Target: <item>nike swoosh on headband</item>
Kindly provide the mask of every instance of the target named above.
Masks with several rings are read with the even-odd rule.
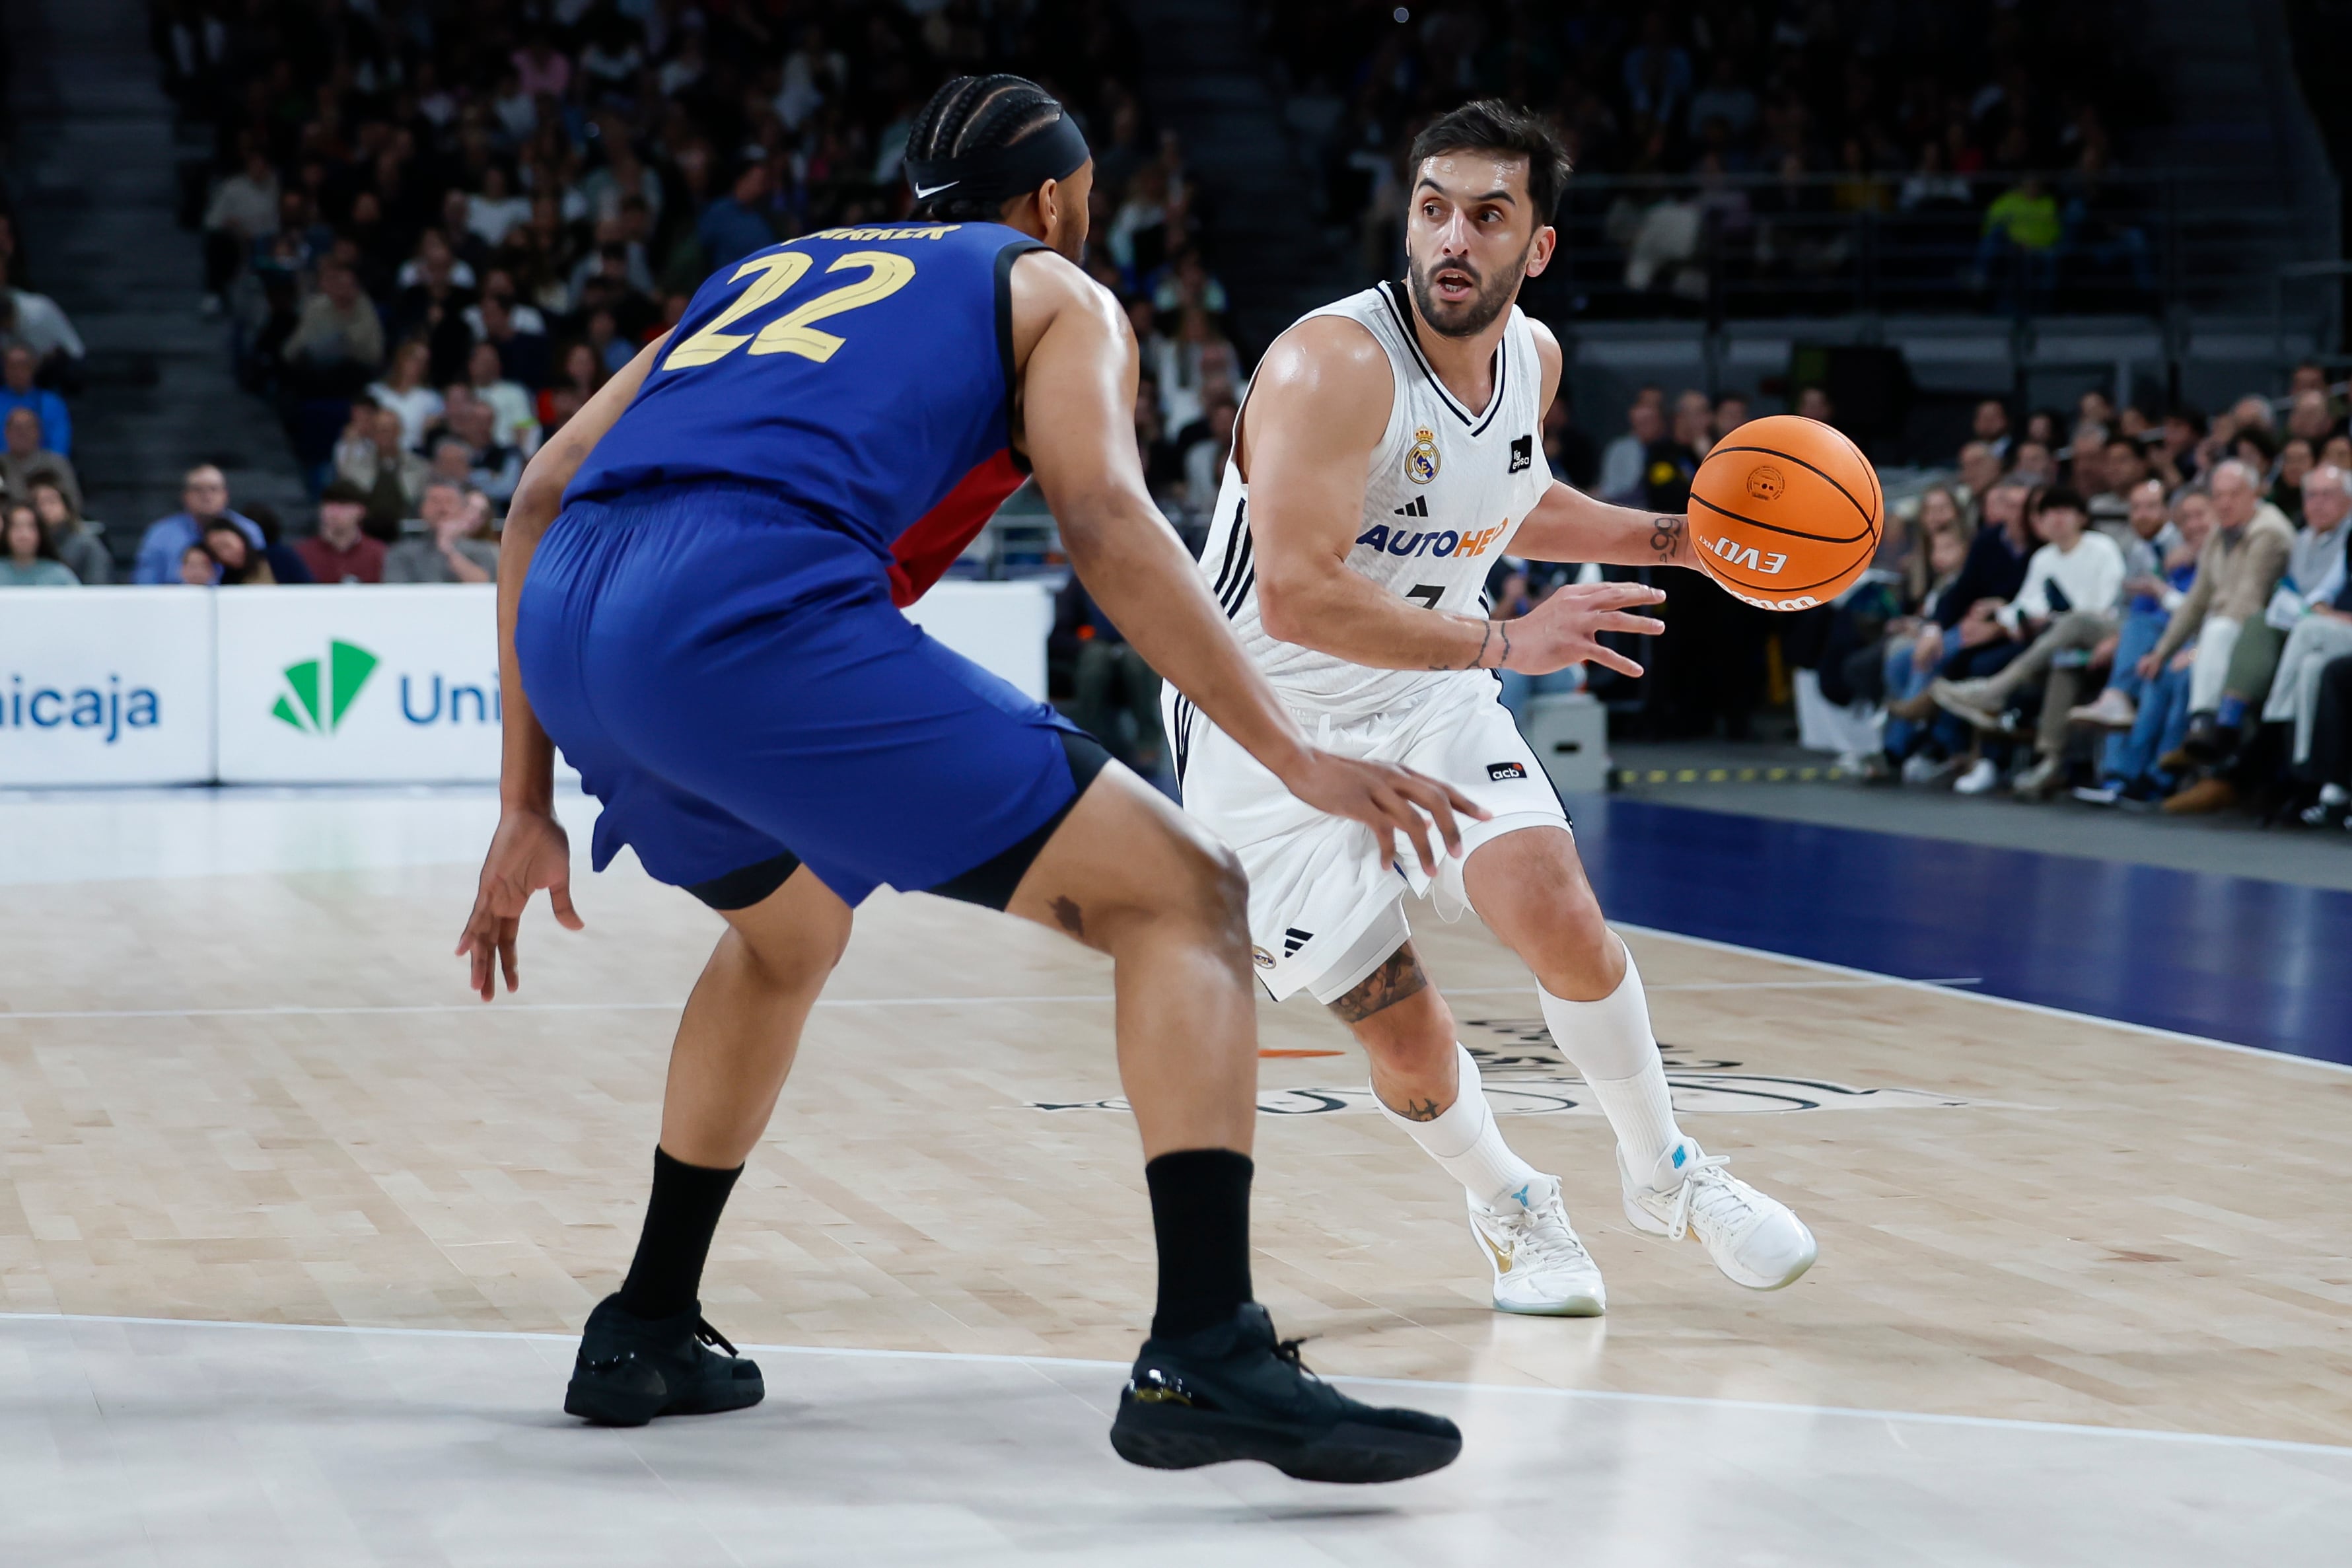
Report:
[[[927,188],[918,184],[914,187],[918,199],[928,199],[961,183],[961,181],[950,181],[939,185]]]

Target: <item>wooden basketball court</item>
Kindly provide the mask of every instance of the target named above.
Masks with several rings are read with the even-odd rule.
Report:
[[[486,1007],[467,998],[452,945],[492,808],[481,796],[349,796],[270,808],[147,797],[0,803],[0,828],[30,848],[0,895],[0,1350],[2,1558],[190,1562],[155,1501],[136,1532],[96,1499],[195,1495],[268,1562],[290,1542],[341,1542],[285,1561],[520,1561],[513,1509],[553,1531],[613,1507],[615,1455],[638,1480],[699,1454],[742,1483],[659,1493],[710,1530],[711,1561],[1039,1560],[1155,1561],[1159,1546],[1221,1541],[1242,1562],[1399,1562],[1361,1522],[1307,1528],[1298,1510],[1365,1508],[1432,1531],[1499,1477],[1580,1477],[1550,1521],[1434,1535],[1417,1561],[1483,1561],[1500,1530],[1736,1561],[1737,1529],[1668,1515],[1702,1500],[1643,1475],[1704,1462],[1769,1492],[1832,1561],[1877,1537],[1855,1509],[1898,1511],[1914,1543],[1879,1561],[2005,1561],[2004,1529],[2037,1561],[2105,1561],[2096,1544],[2139,1539],[2140,1559],[2320,1561],[2352,1531],[2352,1228],[2336,1192],[2352,1126],[2352,1076],[2339,1069],[1648,932],[1631,931],[1689,1131],[1809,1221],[1822,1260],[1795,1288],[1757,1296],[1721,1279],[1698,1247],[1637,1236],[1619,1214],[1608,1131],[1545,1038],[1525,972],[1473,923],[1415,922],[1518,1149],[1554,1172],[1609,1286],[1610,1315],[1579,1322],[1497,1316],[1453,1184],[1374,1113],[1346,1033],[1308,1001],[1265,1006],[1255,1267],[1260,1296],[1325,1373],[1430,1382],[1472,1437],[1454,1471],[1382,1492],[1338,1494],[1240,1470],[1151,1477],[1109,1458],[1098,1420],[1150,1310],[1150,1232],[1132,1124],[1115,1102],[1108,963],[1037,930],[924,897],[877,896],[815,1018],[782,1108],[730,1206],[706,1279],[705,1312],[738,1344],[890,1355],[767,1354],[767,1406],[627,1436],[577,1428],[556,1413],[571,1335],[625,1265],[640,1216],[669,1032],[719,921],[625,862],[576,888],[587,932],[526,924],[523,992]],[[529,1471],[402,1551],[355,1460],[325,1527],[295,1506],[280,1467],[384,1421],[467,1488],[510,1460]],[[1028,1517],[1053,1474],[1072,1477],[1069,1531]],[[269,1443],[208,1442],[208,1409],[230,1430],[265,1420]],[[184,1322],[370,1330],[342,1336],[170,1327]],[[436,1378],[453,1378],[428,1426],[398,1426]],[[1961,1521],[1940,1556],[1916,1531],[1941,1508]],[[748,1510],[781,1510],[747,1556]]]

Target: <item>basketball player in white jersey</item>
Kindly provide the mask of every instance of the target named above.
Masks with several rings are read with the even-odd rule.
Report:
[[[1696,1234],[1726,1276],[1756,1289],[1787,1286],[1814,1261],[1814,1237],[1788,1208],[1733,1177],[1677,1127],[1637,970],[1600,912],[1559,798],[1497,697],[1496,668],[1541,673],[1587,659],[1636,676],[1641,667],[1595,640],[1601,632],[1655,633],[1661,623],[1631,611],[1664,595],[1624,583],[1563,587],[1519,620],[1488,619],[1483,582],[1504,552],[1540,560],[1693,566],[1683,520],[1601,504],[1550,478],[1538,430],[1562,372],[1557,340],[1514,303],[1523,279],[1543,269],[1556,243],[1549,219],[1569,170],[1561,144],[1535,117],[1491,100],[1465,106],[1424,130],[1412,147],[1407,280],[1368,289],[1302,318],[1269,349],[1244,405],[1202,567],[1246,648],[1320,745],[1408,767],[1452,785],[1490,812],[1433,877],[1370,830],[1306,806],[1180,695],[1164,699],[1186,807],[1223,836],[1248,870],[1254,959],[1276,1000],[1305,988],[1346,1021],[1367,1053],[1381,1108],[1466,1188],[1470,1223],[1493,1264],[1498,1310],[1580,1317],[1605,1310],[1601,1278],[1568,1219],[1556,1179],[1535,1171],[1505,1144],[1445,1003],[1422,972],[1401,903],[1408,889],[1429,893],[1448,919],[1470,908],[1533,970],[1547,1026],[1612,1124],[1627,1219],[1662,1237]]]

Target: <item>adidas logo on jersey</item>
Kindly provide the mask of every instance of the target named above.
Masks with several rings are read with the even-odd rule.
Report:
[[[1400,527],[1392,530],[1387,525],[1376,525],[1357,538],[1354,543],[1396,556],[1475,557],[1486,553],[1504,532],[1504,525],[1465,532],[1454,531],[1407,531]]]
[[[1429,515],[1426,497],[1416,497],[1410,503],[1392,510],[1395,515],[1410,517],[1424,518]]]
[[[1307,942],[1311,941],[1313,933],[1290,927],[1285,931],[1284,953],[1285,958],[1295,956]]]

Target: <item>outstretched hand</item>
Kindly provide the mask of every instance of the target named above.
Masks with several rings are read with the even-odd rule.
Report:
[[[1282,781],[1302,803],[1371,827],[1386,846],[1401,832],[1412,843],[1425,875],[1436,875],[1439,856],[1429,834],[1433,821],[1446,853],[1459,855],[1461,843],[1456,814],[1484,821],[1491,815],[1453,787],[1402,766],[1349,759],[1310,748],[1301,767]]]
[[[1506,623],[1507,650],[1499,667],[1526,674],[1546,674],[1576,663],[1591,662],[1634,679],[1643,674],[1643,667],[1632,658],[1602,645],[1598,639],[1605,632],[1655,636],[1664,630],[1664,623],[1654,616],[1631,613],[1634,607],[1663,603],[1664,592],[1635,583],[1602,583],[1566,585],[1557,589],[1526,616]]]
[[[486,1003],[493,998],[499,972],[502,971],[508,994],[515,992],[519,982],[515,944],[520,916],[533,893],[546,889],[556,921],[568,930],[582,930],[584,924],[572,906],[569,891],[569,836],[551,814],[509,810],[502,815],[480,875],[475,903],[455,952],[470,957],[470,986]]]

